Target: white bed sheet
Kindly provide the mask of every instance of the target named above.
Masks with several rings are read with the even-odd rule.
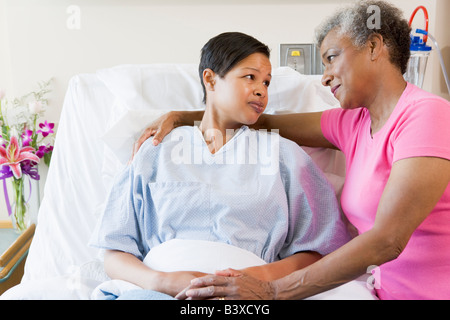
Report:
[[[1,299],[89,299],[91,291],[107,278],[103,271],[99,250],[89,247],[88,242],[112,182],[112,177],[128,159],[131,149],[131,145],[142,130],[137,124],[144,126],[156,116],[171,109],[197,109],[201,104],[202,95],[196,65],[124,65],[99,71],[94,74],[83,74],[73,77],[69,84],[62,112],[51,165],[48,174],[37,222],[36,233],[29,252],[22,283],[4,294]],[[320,76],[304,76],[288,68],[275,68],[273,72],[267,113],[273,113],[318,111],[337,106],[337,102],[328,90],[320,85]],[[305,148],[334,185],[337,193],[341,190],[345,173],[343,155],[339,152],[330,150]],[[349,295],[342,294],[342,299],[355,299],[359,296],[367,298],[367,290],[359,285]]]

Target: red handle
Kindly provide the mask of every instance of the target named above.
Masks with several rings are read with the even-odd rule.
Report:
[[[424,13],[425,21],[425,30],[428,34],[428,25],[429,21],[427,9],[423,6],[418,6],[413,12],[409,21],[410,28],[415,15],[419,9],[422,9]],[[424,44],[426,44],[428,36],[426,35],[425,34],[423,38]]]

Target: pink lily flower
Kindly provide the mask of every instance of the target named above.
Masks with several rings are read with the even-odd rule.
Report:
[[[15,178],[19,180],[22,176],[22,172],[20,162],[27,160],[31,160],[37,163],[41,160],[34,154],[33,155],[34,148],[28,146],[26,147],[20,148],[17,138],[13,136],[7,148],[0,146],[0,165],[8,165],[11,169]]]

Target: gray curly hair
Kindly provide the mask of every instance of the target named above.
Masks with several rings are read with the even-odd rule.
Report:
[[[344,35],[348,36],[356,47],[361,48],[365,45],[370,36],[375,33],[380,34],[383,38],[385,43],[389,49],[391,63],[398,67],[403,75],[406,71],[407,65],[410,55],[410,33],[411,29],[401,10],[389,3],[382,1],[365,0],[344,8],[338,11],[321,24],[316,30],[316,42],[319,48],[327,34],[332,30],[336,29],[340,35]],[[375,7],[379,12],[379,24],[371,24],[369,20],[373,13]]]

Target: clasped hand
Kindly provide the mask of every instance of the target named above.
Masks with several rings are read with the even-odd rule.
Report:
[[[194,300],[199,299],[216,299],[239,300],[248,300],[263,299],[261,300],[273,299],[274,295],[274,291],[270,282],[262,281],[255,278],[242,271],[229,268],[229,269],[218,271],[214,274],[207,275],[202,277],[193,279],[188,287],[187,287],[174,297],[181,300],[190,299]]]

